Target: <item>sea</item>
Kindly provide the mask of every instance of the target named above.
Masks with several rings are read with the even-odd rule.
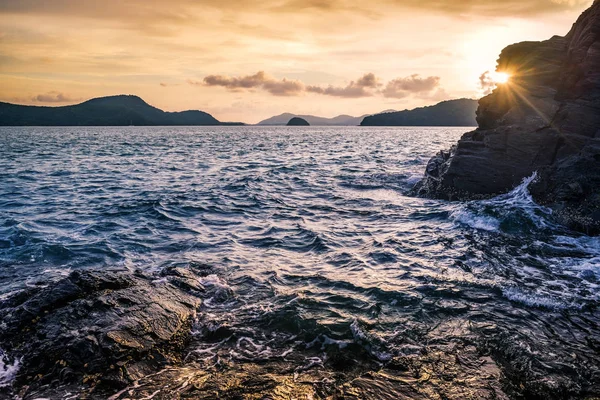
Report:
[[[485,200],[457,202],[411,197],[409,191],[422,176],[428,160],[440,150],[447,149],[471,128],[291,127],[46,127],[0,128],[0,302],[30,287],[43,287],[80,269],[119,269],[153,274],[168,266],[210,265],[210,273],[201,279],[210,294],[200,307],[186,361],[207,368],[237,368],[246,364],[275,373],[278,365],[291,375],[310,372],[341,386],[368,374],[379,392],[371,398],[397,398],[415,390],[426,398],[449,398],[434,393],[480,393],[491,389],[507,392],[531,381],[561,387],[561,382],[597,385],[600,379],[600,239],[565,229],[554,221],[552,211],[535,203],[527,190],[535,174],[508,194]],[[414,382],[391,385],[386,370],[416,369]],[[0,363],[0,386],[8,386],[18,370],[18,361]]]

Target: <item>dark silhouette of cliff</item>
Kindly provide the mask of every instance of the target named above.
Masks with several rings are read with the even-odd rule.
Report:
[[[509,73],[511,77],[508,83],[500,85],[489,95],[480,100],[477,112],[478,129],[465,134],[453,148],[446,152],[441,152],[429,162],[424,179],[415,187],[414,192],[419,195],[450,199],[464,199],[493,196],[510,190],[537,171],[539,179],[530,186],[530,191],[536,201],[553,209],[556,220],[574,229],[589,233],[600,233],[600,0],[596,0],[590,9],[584,12],[565,37],[555,36],[543,42],[525,42],[512,45],[503,50],[498,61],[498,71]]]

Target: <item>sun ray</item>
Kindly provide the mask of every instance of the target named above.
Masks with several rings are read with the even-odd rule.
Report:
[[[495,72],[492,74],[492,78],[496,84],[504,84],[508,83],[510,79],[510,75],[508,73],[502,72]]]

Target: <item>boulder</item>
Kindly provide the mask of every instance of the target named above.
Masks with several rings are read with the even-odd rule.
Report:
[[[0,346],[14,359],[20,359],[20,367],[14,385],[23,397],[41,387],[54,387],[71,383],[86,386],[92,390],[96,385],[113,391],[169,364],[176,364],[184,347],[200,301],[197,295],[203,288],[196,276],[189,271],[178,268],[164,270],[159,276],[150,277],[137,273],[106,271],[84,271],[71,273],[68,277],[41,289],[23,293],[0,303]]]

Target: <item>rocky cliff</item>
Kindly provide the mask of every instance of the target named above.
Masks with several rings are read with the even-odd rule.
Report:
[[[487,197],[506,192],[537,171],[539,177],[529,188],[537,202],[552,208],[557,219],[571,228],[594,234],[600,233],[600,0],[596,0],[589,10],[583,13],[565,37],[555,36],[544,42],[525,42],[512,45],[503,50],[498,61],[497,70],[511,75],[508,83],[502,84],[491,94],[480,100],[477,115],[478,128],[472,132],[466,133],[452,149],[441,152],[429,161],[424,178],[413,190],[417,195],[457,200]]]

